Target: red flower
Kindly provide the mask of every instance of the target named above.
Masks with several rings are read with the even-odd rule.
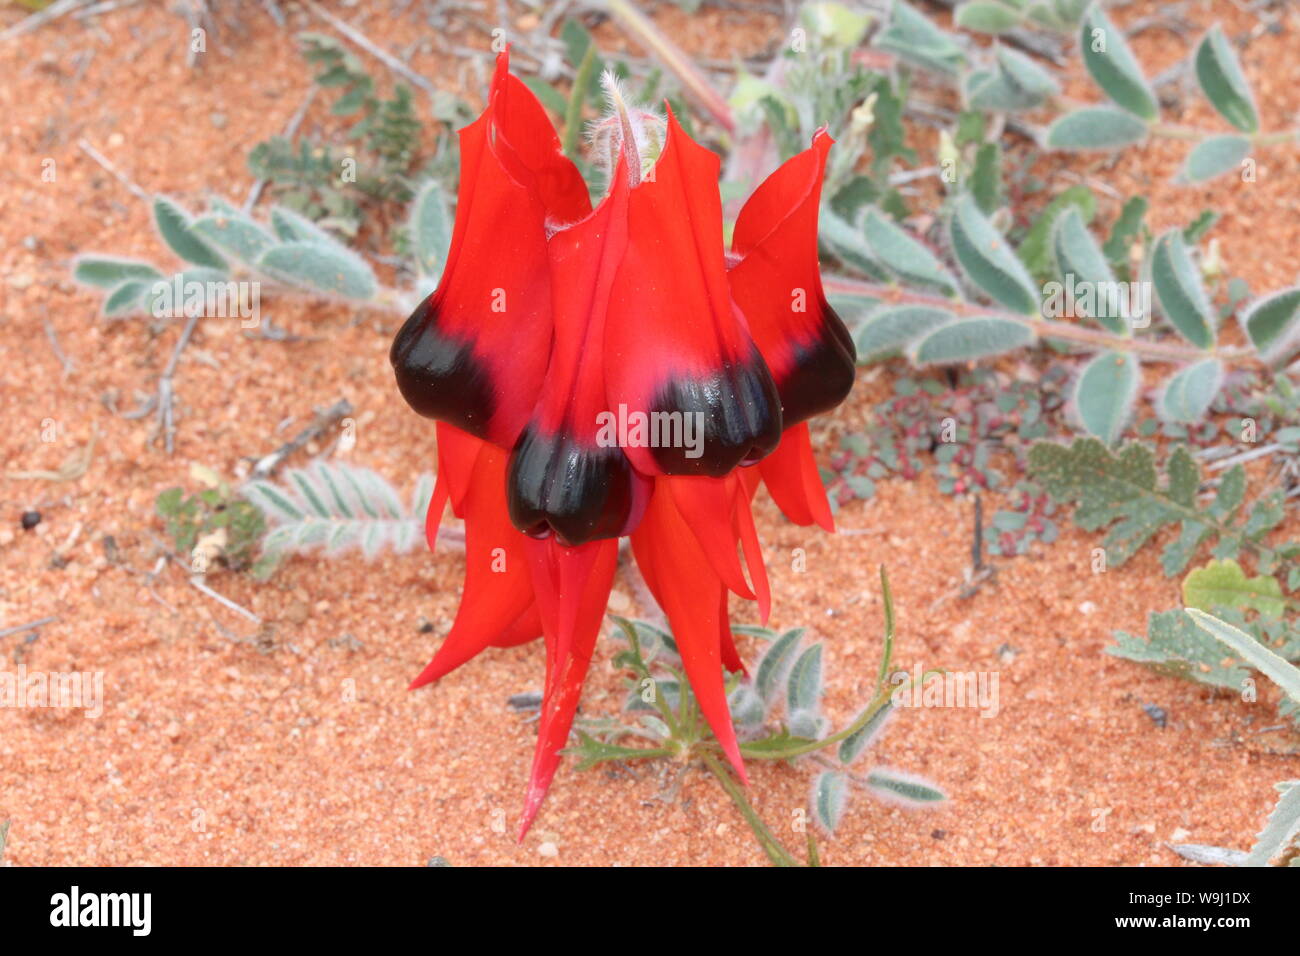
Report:
[[[609,193],[593,211],[578,170],[566,159],[541,106],[500,56],[483,116],[461,131],[462,175],[451,251],[439,287],[404,324],[391,350],[400,391],[416,412],[437,419],[438,475],[426,529],[431,547],[446,504],[466,523],[467,571],[461,605],[451,631],[413,688],[438,679],[488,646],[509,646],[544,636],[547,668],[538,740],[520,831],[521,838],[541,805],[569,732],[612,584],[620,535],[629,535],[638,566],[669,619],[687,676],[711,729],[742,780],[745,775],[724,692],[724,670],[742,671],[727,618],[727,591],[757,601],[765,621],[771,597],[749,502],[761,479],[791,521],[834,529],[804,420],[842,402],[853,382],[854,354],[849,334],[825,300],[818,271],[816,233],[823,165],[831,140],[823,133],[759,187],[739,215],[730,258],[723,252],[717,157],[690,139],[669,112],[660,156],[643,180],[638,125],[626,111],[618,114]]]

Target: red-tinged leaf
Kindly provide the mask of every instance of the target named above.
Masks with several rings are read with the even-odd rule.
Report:
[[[772,372],[781,400],[784,429],[836,406],[846,398],[854,382],[856,356],[852,338],[824,296],[818,258],[818,215],[825,157],[833,142],[824,130],[815,134],[812,147],[787,161],[761,184],[741,209],[733,235],[731,267],[728,276],[732,293],[748,323],[749,331]]]
[[[717,186],[719,158],[689,138],[669,111],[665,146],[649,177],[630,191],[628,203],[628,245],[612,291],[605,347],[608,406],[654,423],[668,421],[662,415],[674,416],[681,434],[697,423],[703,426],[703,445],[697,450],[680,441],[654,447],[626,447],[625,452],[641,473],[722,476],[745,460],[757,460],[777,445],[781,427],[779,400],[771,375],[748,334],[728,289],[722,245],[721,207]]]
[[[533,762],[518,835],[521,842],[538,811],[553,778],[575,714],[608,599],[617,560],[618,544],[615,538],[567,549],[553,537],[545,539],[526,538],[526,550],[547,647],[547,674]]]
[[[551,336],[550,283],[546,248],[547,223],[581,218],[591,209],[580,174],[560,150],[560,143],[540,103],[522,82],[508,74],[508,56],[499,56],[486,111],[460,132],[461,170],[458,205],[449,254],[438,289],[418,307],[396,336],[390,355],[402,396],[420,414],[443,421],[504,447],[510,448],[532,409],[545,374]]]

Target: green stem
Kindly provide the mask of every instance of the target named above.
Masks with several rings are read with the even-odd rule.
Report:
[[[563,153],[576,160],[581,132],[581,119],[582,109],[591,86],[591,75],[595,63],[596,45],[593,39],[588,45],[576,73],[565,115],[565,125],[562,142]]]
[[[789,853],[761,819],[748,800],[743,789],[717,757],[706,752],[699,755],[709,769],[718,780],[752,830],[758,842],[770,861],[777,866],[799,866],[804,865]]]

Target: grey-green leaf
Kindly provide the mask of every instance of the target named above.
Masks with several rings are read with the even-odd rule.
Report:
[[[880,709],[870,717],[864,726],[840,742],[838,753],[839,761],[846,766],[850,765],[863,754],[879,735],[892,713],[892,702],[886,701]]]
[[[933,70],[955,75],[965,63],[966,59],[954,37],[941,30],[925,17],[902,0],[893,0],[886,27],[876,36],[874,43],[877,47],[894,53],[904,59]]]
[[[156,280],[162,278],[162,273],[155,267],[147,263],[131,260],[91,256],[78,258],[74,266],[73,276],[76,281],[99,288],[112,289],[129,280]]]
[[[866,213],[864,228],[866,239],[879,261],[903,280],[918,284],[937,286],[949,292],[955,292],[957,288],[956,280],[935,255],[877,209],[871,208]]]
[[[813,787],[813,803],[817,821],[828,831],[833,833],[841,820],[847,801],[849,790],[847,775],[836,771],[826,771],[816,776]]]
[[[1076,385],[1075,404],[1080,419],[1087,431],[1112,446],[1120,437],[1131,413],[1136,396],[1139,379],[1139,366],[1132,353],[1111,351],[1095,356],[1083,370]]]
[[[1148,132],[1148,126],[1143,120],[1123,111],[1104,106],[1083,108],[1062,116],[1053,122],[1047,131],[1045,139],[1046,145],[1052,148],[1070,150],[1112,150],[1144,140]]]
[[[815,712],[818,707],[822,693],[822,645],[817,643],[803,651],[791,669],[787,682],[787,694],[786,703],[787,711],[792,713],[803,710]]]
[[[1223,379],[1223,365],[1217,358],[1207,357],[1182,369],[1170,379],[1160,397],[1159,406],[1161,413],[1166,419],[1177,422],[1200,422],[1220,389]]]
[[[107,317],[116,317],[143,309],[143,298],[151,283],[149,280],[133,279],[122,283],[112,290],[103,303],[103,314]]]
[[[204,239],[230,253],[243,262],[253,264],[276,240],[268,232],[252,220],[241,215],[219,211],[205,215],[194,222],[192,229]]]
[[[154,198],[153,207],[155,221],[161,235],[171,249],[184,260],[198,266],[220,270],[227,269],[227,262],[201,238],[193,230],[190,218],[181,207],[166,197],[159,196]]]
[[[430,180],[423,185],[417,194],[412,207],[410,231],[418,267],[423,275],[436,278],[440,275],[446,260],[451,243],[452,217],[445,194],[437,180]]]
[[[950,364],[988,357],[1011,351],[1029,344],[1034,340],[1034,331],[1024,323],[996,317],[976,317],[956,320],[929,333],[912,347],[910,354],[913,363],[919,366],[935,364]]]
[[[913,806],[924,806],[942,803],[946,798],[944,792],[931,782],[915,777],[879,768],[872,771],[867,778],[868,787],[880,797]]]
[[[1220,27],[1216,24],[1207,33],[1197,48],[1195,56],[1195,68],[1199,85],[1212,106],[1232,125],[1243,132],[1253,134],[1259,130],[1258,115],[1250,89],[1237,59]]]
[[[996,51],[996,59],[1002,70],[1014,84],[1026,93],[1041,99],[1058,94],[1061,86],[1050,73],[1030,57],[1006,46],[999,45]]]
[[[1206,138],[1201,141],[1189,152],[1178,178],[1180,182],[1191,183],[1203,182],[1240,168],[1242,162],[1250,153],[1253,144],[1248,137],[1234,134],[1225,134]]]
[[[889,279],[889,273],[878,260],[875,253],[862,231],[827,208],[821,211],[819,223],[819,240],[833,255],[862,274],[881,281]]]
[[[1284,781],[1276,785],[1282,794],[1270,815],[1267,823],[1242,865],[1252,867],[1264,867],[1285,848],[1291,845],[1300,833],[1300,780]]]
[[[1158,114],[1157,101],[1136,59],[1129,48],[1121,31],[1112,24],[1098,4],[1094,4],[1084,15],[1080,28],[1080,47],[1085,65],[1094,80],[1112,101],[1129,112],[1148,121],[1155,119]]]
[[[1108,290],[1117,289],[1114,274],[1098,242],[1088,229],[1077,207],[1071,205],[1054,221],[1051,239],[1051,246],[1058,276],[1069,287],[1072,281],[1075,294],[1073,300],[1075,309],[1082,311],[1110,330],[1119,334],[1127,333],[1128,325],[1121,309],[1111,307],[1118,304],[1114,297],[1108,295]],[[1086,283],[1091,296],[1080,295],[1081,283]]]
[[[1296,334],[1300,326],[1300,285],[1280,291],[1251,304],[1242,316],[1241,322],[1255,348],[1269,361],[1281,356],[1296,339]]]
[[[256,264],[258,268],[269,275],[284,282],[324,293],[355,300],[365,300],[373,297],[377,287],[376,280],[368,265],[356,255],[335,246],[327,246],[311,241],[295,241],[276,246],[267,251]]]
[[[778,696],[782,685],[782,681],[797,651],[804,629],[795,628],[785,632],[770,645],[760,661],[756,672],[755,683],[760,695],[770,705]]]
[[[1198,347],[1208,349],[1215,343],[1214,313],[1208,299],[1198,270],[1191,259],[1180,229],[1171,229],[1158,238],[1152,253],[1150,271],[1154,294],[1163,314],[1187,340]]]
[[[1013,311],[1028,314],[1037,314],[1040,296],[1034,282],[1019,257],[980,209],[972,196],[964,194],[956,200],[949,222],[949,234],[954,255],[969,279],[992,298]]]
[[[854,338],[859,362],[865,364],[897,353],[926,332],[955,320],[955,316],[947,311],[926,306],[902,305],[884,308],[872,314],[857,327]]]
[[[1261,642],[1245,632],[1199,609],[1185,608],[1186,612],[1200,628],[1229,648],[1236,654],[1279,686],[1286,695],[1300,704],[1300,669],[1277,654]]]
[[[300,241],[314,241],[324,244],[341,245],[335,237],[326,230],[293,210],[280,206],[273,206],[270,213],[271,225],[277,237],[285,242]]]
[[[954,22],[957,26],[977,32],[992,34],[1001,34],[1014,28],[1019,24],[1020,16],[1018,11],[996,0],[970,0],[959,5],[954,12]]]

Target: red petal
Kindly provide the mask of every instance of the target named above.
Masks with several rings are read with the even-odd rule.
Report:
[[[625,166],[620,162],[613,177],[614,189],[589,218],[555,233],[548,244],[551,268],[554,334],[550,363],[535,409],[513,450],[510,461],[508,494],[512,520],[518,529],[539,537],[554,531],[566,544],[575,545],[624,533],[638,521],[649,491],[647,480],[637,475],[616,443],[603,442],[601,422],[609,413],[605,395],[604,340],[610,291],[627,245],[628,187]]]
[[[575,548],[564,547],[553,537],[544,540],[527,539],[526,549],[547,645],[547,674],[537,742],[518,837],[521,842],[538,811],[553,778],[575,714],[608,599],[617,560],[618,539],[608,539]]]
[[[729,479],[720,479],[684,477],[662,484],[663,492],[671,492],[676,506],[708,559],[713,570],[730,590],[747,599],[754,599],[755,595],[745,578],[737,551],[736,523],[734,519],[735,503],[735,484]]]
[[[786,431],[777,450],[759,463],[756,467],[774,500],[787,518],[796,524],[806,526],[814,523],[834,534],[834,522],[826,492],[813,456],[809,431],[807,423],[800,423]]]
[[[550,287],[546,248],[547,220],[585,215],[591,209],[578,170],[561,154],[559,142],[540,104],[522,82],[508,74],[507,56],[498,59],[487,111],[460,132],[461,175],[457,210],[450,251],[438,289],[418,307],[396,336],[390,355],[403,397],[420,414],[444,421],[507,448],[512,445],[532,408],[544,376],[551,338]]]
[[[466,539],[466,578],[461,600],[453,626],[431,662],[411,684],[412,689],[440,678],[486,648],[502,641],[519,643],[521,629],[529,627],[528,610],[534,601],[524,544],[527,539],[511,526],[505,508],[504,493],[505,453],[494,446],[482,443],[474,465],[471,484],[464,500]]]
[[[703,424],[703,441],[696,456],[680,441],[667,447],[629,447],[624,450],[638,470],[646,474],[723,475],[746,459],[757,459],[775,447],[781,426],[776,389],[728,291],[723,251],[717,156],[690,139],[669,111],[666,145],[650,176],[630,192],[628,203],[629,244],[614,287],[605,344],[609,408],[653,422],[652,413],[679,414],[677,426]]]
[[[820,277],[817,248],[817,223],[824,163],[832,141],[824,131],[817,132],[812,147],[789,160],[760,185],[741,210],[733,235],[732,252],[741,257],[728,272],[732,293],[748,321],[751,334],[772,371],[782,400],[784,428],[835,407],[849,394],[855,375],[855,352],[851,337],[825,298]]]
[[[737,672],[748,673],[739,655],[729,623],[727,610],[726,595],[724,591],[720,605],[719,615],[720,625],[720,653],[723,666],[727,672],[733,673]]]
[[[691,687],[710,728],[742,781],[747,781],[726,698],[722,669],[722,634],[726,624],[726,591],[686,521],[676,507],[673,494],[663,486],[680,479],[659,479],[642,523],[630,538],[638,566],[653,568],[645,578],[667,616]]]

